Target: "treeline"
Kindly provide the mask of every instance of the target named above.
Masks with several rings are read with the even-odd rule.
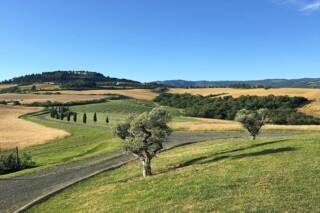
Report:
[[[91,89],[100,88],[98,87],[96,82],[86,81],[76,81],[72,82],[62,83],[61,86],[62,89],[69,89],[78,90],[87,89]]]
[[[244,89],[257,89],[261,88],[265,89],[269,89],[273,88],[271,86],[257,85],[253,85],[241,83],[238,84],[224,85],[201,86],[181,86],[176,88],[184,88],[188,89],[197,88],[227,88]],[[173,85],[172,87],[174,88]]]
[[[162,105],[185,109],[186,116],[221,119],[230,120],[234,120],[237,112],[242,109],[253,110],[257,110],[263,108],[269,109],[270,113],[270,123],[277,124],[297,125],[302,124],[320,124],[320,119],[305,114],[297,111],[297,109],[311,102],[303,97],[275,96],[271,95],[262,97],[258,96],[243,96],[236,98],[230,96],[220,97],[205,96],[186,94],[174,94],[164,93],[156,97],[155,101]]]
[[[65,120],[65,119],[70,122],[72,119],[73,121],[74,122],[78,122],[78,113],[70,110],[69,107],[63,106],[53,106],[48,109],[51,118],[59,120]],[[82,121],[85,125],[87,122],[87,114],[83,112]],[[98,117],[96,111],[93,115],[93,121],[95,124],[98,120]],[[107,114],[105,120],[106,124],[110,123],[109,122],[109,117]]]

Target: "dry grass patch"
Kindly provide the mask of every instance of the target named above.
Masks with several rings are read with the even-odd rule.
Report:
[[[202,88],[190,89],[178,88],[170,89],[170,93],[176,93],[180,94],[189,93],[195,95],[201,95],[205,96],[210,95],[214,95],[229,96],[238,97],[243,95],[258,96],[269,96],[267,95],[283,96],[287,95],[291,97],[297,96],[301,96],[313,101],[312,103],[300,109],[300,111],[305,113],[309,115],[316,116],[320,117],[320,89],[296,88],[279,88],[265,89],[261,88],[255,89],[246,89],[224,88]]]
[[[305,106],[298,110],[306,114],[318,117],[320,117],[320,99],[318,99],[313,102]]]
[[[174,129],[180,130],[197,131],[227,131],[242,130],[242,127],[240,123],[232,121],[223,120],[215,119],[195,118],[195,120],[193,121],[179,122],[174,122],[170,123],[170,127]]]
[[[177,130],[199,131],[235,131],[244,130],[240,123],[233,121],[214,119],[196,118],[196,120],[194,121],[178,122],[174,122],[170,123],[170,127]],[[267,125],[262,129],[267,130],[285,130],[306,131],[320,131],[320,125]]]
[[[178,94],[189,93],[195,95],[204,95],[204,96],[217,94],[223,94],[223,96],[227,96],[229,95],[234,97],[238,97],[243,95],[247,95],[254,96],[252,95],[261,96],[266,96],[271,95],[280,96],[287,95],[292,97],[295,96],[302,96],[307,98],[311,100],[315,100],[319,98],[320,98],[320,89],[295,88],[279,88],[265,89],[261,88],[255,89],[246,89],[224,88],[210,88],[188,89],[178,88],[169,89],[171,93],[180,93]]]
[[[38,107],[26,107],[0,106],[0,113],[1,117],[0,122],[0,133],[1,131],[0,139],[0,149],[7,149],[15,147],[15,146],[24,147],[45,143],[53,139],[65,137],[70,134],[62,130],[55,129],[47,127],[28,121],[19,118],[19,116],[27,113],[36,112],[42,109]]]
[[[20,86],[20,88],[25,89],[31,89],[33,85],[37,87],[35,88],[38,90],[51,90],[49,91],[60,89],[60,86],[56,84],[50,83],[35,83],[37,84],[33,84],[24,86]]]
[[[0,84],[0,90],[3,89],[13,87],[17,85],[15,84]]]
[[[80,91],[72,90],[68,90],[58,91],[61,92],[63,94],[69,94],[76,95],[74,94],[87,95],[98,95],[113,94],[117,94],[127,96],[135,99],[146,100],[153,100],[158,94],[146,89],[124,89],[122,90],[84,90]]]
[[[60,95],[55,95],[35,94],[23,94],[7,93],[5,94],[0,94],[0,101],[18,101],[23,104],[27,104],[35,102],[43,102],[50,101],[55,102],[53,101],[62,102],[80,101],[95,100],[102,99],[105,97],[101,95],[66,95],[68,94]]]

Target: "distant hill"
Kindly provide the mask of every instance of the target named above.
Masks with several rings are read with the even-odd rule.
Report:
[[[16,77],[10,80],[4,82],[6,83],[23,84],[42,83],[46,82],[61,83],[67,83],[79,81],[84,82],[97,82],[95,83],[104,82],[110,82],[131,83],[135,83],[139,84],[140,82],[124,79],[113,78],[108,76],[104,76],[103,74],[95,72],[85,71],[55,71],[51,72],[45,72],[37,74],[31,74],[19,77]]]
[[[160,81],[156,82],[158,83],[173,87],[228,87],[238,85],[247,85],[255,87],[268,87],[279,88],[283,87],[294,88],[320,88],[320,78],[303,78],[299,79],[270,79],[260,80],[238,81],[196,81],[174,80]]]

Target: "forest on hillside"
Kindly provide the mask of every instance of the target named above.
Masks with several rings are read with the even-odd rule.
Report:
[[[139,84],[139,82],[131,80],[125,79],[113,78],[108,76],[104,76],[103,74],[95,72],[85,71],[55,71],[51,72],[46,72],[35,74],[30,74],[18,77],[13,78],[5,81],[3,83],[27,84],[38,83],[48,82],[59,83],[65,83],[77,81],[84,82],[113,82],[134,83]]]

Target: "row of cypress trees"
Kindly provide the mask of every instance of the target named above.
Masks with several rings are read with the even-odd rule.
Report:
[[[93,121],[96,123],[98,121],[97,114],[98,113],[94,113],[93,117]],[[87,115],[85,112],[83,115],[83,123],[87,123]],[[108,124],[109,122],[109,118],[107,115],[106,118],[105,122]]]
[[[50,114],[51,118],[59,119],[60,120],[64,120],[65,116],[67,119],[67,121],[71,121],[71,117],[73,116],[73,121],[76,122],[77,122],[77,118],[78,116],[76,112],[72,112],[68,110],[64,110],[59,107],[57,108],[53,108],[50,110]],[[83,123],[87,123],[87,115],[88,114],[84,113],[82,119]],[[94,113],[93,117],[93,121],[96,123],[98,120],[97,113]],[[106,120],[105,120],[108,125],[109,122],[109,118],[110,117],[106,116]]]

